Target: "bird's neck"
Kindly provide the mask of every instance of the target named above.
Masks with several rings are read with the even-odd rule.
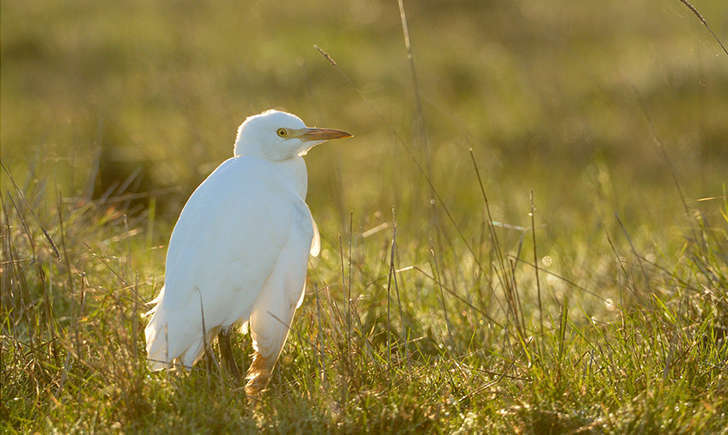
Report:
[[[295,157],[287,160],[272,162],[274,166],[279,171],[286,181],[290,181],[292,190],[299,195],[304,201],[307,193],[307,168],[304,159],[299,156]]]
[[[305,162],[301,156],[280,160],[272,160],[271,157],[262,152],[260,148],[241,141],[238,136],[234,148],[234,158],[251,158],[260,159],[268,163],[272,166],[272,171],[279,175],[281,180],[295,193],[299,195],[304,201],[307,193],[307,170]]]
[[[273,161],[250,155],[242,155],[235,158],[259,160],[263,165],[263,173],[267,176],[271,177],[285,189],[305,200],[307,191],[307,170],[305,162],[303,158],[299,156],[290,159],[278,161]]]

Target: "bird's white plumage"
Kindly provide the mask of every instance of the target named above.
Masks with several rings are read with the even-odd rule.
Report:
[[[190,366],[201,356],[205,343],[210,341],[221,328],[227,328],[238,322],[249,325],[255,350],[264,358],[276,359],[285,340],[295,310],[303,298],[308,257],[319,253],[320,243],[316,225],[305,201],[307,186],[306,167],[301,155],[314,145],[329,138],[346,137],[344,132],[306,128],[300,118],[281,112],[269,111],[247,119],[240,128],[235,146],[236,156],[222,163],[193,193],[185,205],[174,228],[168,247],[164,285],[150,312],[152,316],[145,331],[149,364],[154,369],[166,368],[177,358],[186,366]]]
[[[220,327],[226,328],[238,321],[247,319],[252,313],[253,305],[264,285],[273,273],[278,259],[284,250],[296,252],[300,255],[287,254],[288,267],[305,271],[313,235],[312,219],[305,201],[286,183],[285,172],[291,167],[277,168],[281,163],[271,163],[255,157],[238,157],[227,160],[206,179],[191,196],[181,214],[171,237],[167,257],[164,294],[149,324],[147,342],[154,345],[156,337],[152,334],[165,333],[164,328],[155,325],[166,325],[166,340],[158,340],[159,348],[152,346],[148,349],[150,359],[159,362],[152,367],[163,369],[171,359],[180,356],[184,365],[192,365],[200,354],[205,340],[209,341]],[[284,289],[290,294],[279,295],[296,303],[301,296],[302,282],[297,287]],[[208,337],[203,338],[202,311]],[[167,348],[161,348],[165,341]]]

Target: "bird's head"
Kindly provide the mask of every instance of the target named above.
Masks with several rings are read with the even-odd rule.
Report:
[[[331,129],[306,127],[305,123],[298,117],[292,114],[275,110],[268,110],[259,114],[247,117],[238,129],[234,150],[234,155],[254,155],[274,161],[281,161],[304,155],[314,146],[332,139],[351,137],[352,135],[344,131]]]

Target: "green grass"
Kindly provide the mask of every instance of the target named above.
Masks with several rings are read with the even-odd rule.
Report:
[[[681,1],[657,2],[406,2],[418,84],[413,86],[396,2],[351,1],[304,4],[222,2],[206,5],[190,2],[2,2],[1,122],[2,164],[0,339],[0,429],[4,432],[171,432],[362,432],[723,432],[728,422],[728,57]],[[246,115],[271,107],[285,107],[311,124],[353,131],[356,139],[320,147],[309,154],[309,204],[322,232],[322,254],[310,262],[307,294],[264,399],[254,407],[246,401],[242,381],[203,362],[188,372],[150,373],[145,364],[142,313],[163,282],[164,256],[171,227],[190,191],[231,152],[235,129]],[[728,35],[724,1],[694,1],[718,35]],[[237,360],[249,365],[250,339],[239,334],[234,342]],[[335,67],[313,48],[314,43],[335,58]]]

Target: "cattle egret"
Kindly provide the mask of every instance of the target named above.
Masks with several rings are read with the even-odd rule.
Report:
[[[303,300],[309,254],[318,255],[320,244],[317,227],[305,200],[307,189],[307,169],[302,157],[314,146],[332,139],[351,137],[349,133],[338,130],[307,127],[298,116],[279,111],[270,110],[247,118],[239,127],[234,147],[234,156],[217,167],[192,194],[183,209],[173,230],[167,251],[165,281],[149,313],[151,318],[145,330],[146,346],[150,368],[154,371],[169,367],[176,361],[189,368],[202,356],[205,345],[220,332],[221,351],[225,357],[224,335],[235,325],[242,324],[242,331],[250,330],[254,351],[252,363],[247,373],[246,394],[255,395],[265,388],[287,336],[295,311]]]

